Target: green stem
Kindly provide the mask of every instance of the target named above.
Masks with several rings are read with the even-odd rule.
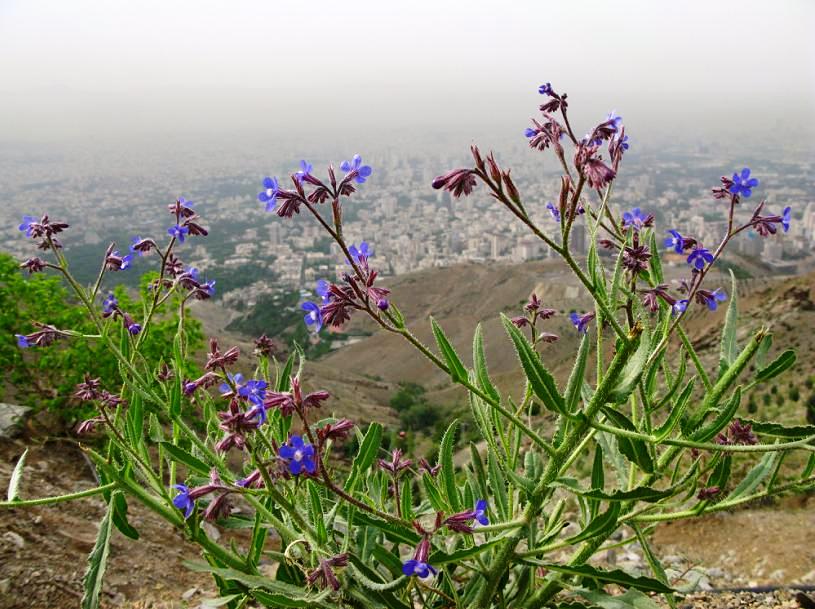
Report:
[[[0,502],[0,508],[7,508],[11,509],[19,507],[35,506],[40,505],[48,505],[71,501],[100,494],[112,490],[118,486],[117,482],[112,482],[101,486],[74,493],[50,497],[35,499]]]

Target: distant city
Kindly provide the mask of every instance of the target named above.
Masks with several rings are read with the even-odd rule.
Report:
[[[120,250],[126,250],[134,234],[164,240],[171,219],[165,208],[177,195],[192,199],[212,234],[189,239],[178,252],[183,261],[217,282],[218,296],[229,308],[246,309],[266,295],[312,289],[316,279],[336,277],[346,270],[338,251],[306,211],[289,220],[266,212],[256,198],[264,175],[277,175],[285,185],[300,159],[248,148],[242,152],[190,145],[128,150],[56,149],[0,148],[0,249],[23,259],[35,254],[16,228],[22,215],[47,213],[72,225],[64,240],[68,255],[88,277],[96,271],[108,240],[115,239]],[[344,232],[351,243],[367,242],[375,251],[373,264],[384,276],[468,262],[516,263],[549,257],[547,249],[480,187],[469,198],[458,201],[430,186],[433,177],[449,169],[470,164],[466,140],[457,144],[439,143],[431,153],[410,153],[410,146],[392,144],[372,151],[363,159],[375,169],[373,175],[344,205]],[[636,140],[614,185],[613,208],[616,214],[636,206],[656,216],[658,231],[676,227],[713,247],[726,232],[726,205],[709,195],[719,177],[741,168],[710,146],[677,143],[671,147],[638,148]],[[746,220],[760,199],[767,197],[767,213],[777,213],[791,205],[793,220],[789,233],[782,238],[763,239],[754,233],[739,238],[734,251],[745,266],[788,275],[812,268],[815,239],[815,173],[811,155],[779,148],[769,152],[765,149],[743,161],[762,182],[751,199],[743,200],[738,218]],[[559,179],[553,155],[526,149],[521,133],[516,140],[495,148],[498,162],[510,168],[531,215],[542,229],[557,233],[557,224],[546,209],[546,201],[557,201]],[[572,249],[584,254],[587,246],[584,223],[578,222],[572,236]],[[322,175],[329,161],[312,157],[315,175]],[[143,261],[137,261],[137,273],[152,268]],[[337,168],[343,156],[330,159]],[[430,148],[426,141],[415,150]]]

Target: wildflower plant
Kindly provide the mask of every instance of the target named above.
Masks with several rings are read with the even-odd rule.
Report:
[[[156,306],[170,299],[210,298],[215,286],[175,257],[183,241],[207,235],[189,201],[173,203],[167,245],[136,237],[130,254],[153,254],[160,271],[144,311],[125,311],[100,289],[109,272],[125,270],[133,261],[109,247],[96,284],[88,288],[74,281],[57,237],[68,225],[27,216],[19,229],[48,252],[53,260],[23,263],[30,272],[58,271],[83,303],[103,342],[122,369],[123,387],[104,387],[89,377],[76,392],[99,412],[92,424],[108,433],[105,448],[83,448],[99,470],[99,488],[42,500],[17,497],[25,458],[16,465],[5,508],[54,503],[100,494],[108,504],[85,579],[85,607],[97,603],[113,526],[134,539],[139,534],[127,521],[127,501],[141,502],[200,548],[205,560],[190,567],[213,574],[221,595],[216,604],[236,608],[252,603],[270,607],[508,607],[577,606],[654,607],[653,594],[665,595],[672,605],[677,592],[649,546],[649,534],[656,524],[731,509],[759,498],[815,488],[815,427],[750,420],[740,408],[746,393],[792,367],[796,355],[789,349],[767,363],[772,334],[766,327],[737,342],[737,286],[707,286],[708,275],[730,242],[747,229],[768,237],[790,227],[790,210],[767,215],[763,201],[744,219],[740,205],[760,185],[747,168],[722,179],[712,198],[727,211],[728,229],[721,242],[708,248],[678,227],[656,227],[654,216],[639,208],[616,214],[610,198],[630,142],[620,117],[613,113],[578,139],[569,121],[567,96],[543,84],[541,114],[524,133],[532,149],[554,155],[562,169],[558,198],[545,205],[556,222],[540,228],[527,210],[545,203],[525,200],[507,169],[473,145],[471,165],[442,173],[431,185],[461,199],[481,188],[561,258],[593,300],[593,309],[569,314],[579,345],[568,381],[559,385],[546,366],[546,344],[559,338],[545,328],[556,312],[533,295],[517,318],[501,317],[526,382],[514,392],[500,392],[489,374],[481,328],[475,327],[471,366],[459,355],[437,322],[430,319],[436,347],[422,344],[377,274],[375,251],[367,242],[349,243],[343,231],[343,209],[377,174],[357,156],[325,171],[325,178],[306,160],[287,180],[266,176],[257,200],[282,221],[316,221],[341,250],[347,269],[338,279],[318,282],[315,300],[303,304],[304,322],[314,329],[342,326],[353,315],[366,315],[383,331],[400,336],[465,391],[482,444],[470,444],[468,461],[459,468],[454,459],[458,422],[452,420],[442,438],[435,463],[397,450],[382,454],[383,427],[325,415],[332,396],[301,386],[302,356],[297,352],[278,363],[271,340],[259,338],[256,370],[246,378],[235,370],[242,353],[211,340],[204,373],[197,379],[183,378],[188,353],[182,307],[171,361],[150,367],[140,355],[143,337],[150,332]],[[727,303],[716,369],[705,367],[683,327],[688,311],[713,309]],[[633,573],[596,566],[589,561],[605,548],[640,543],[651,573]],[[16,337],[21,347],[38,349],[73,337],[71,331],[41,323],[36,332]],[[683,255],[687,278],[673,288],[663,275],[660,249]],[[248,531],[248,538],[220,544],[201,523]],[[586,259],[575,257],[570,238],[579,221],[590,235]],[[801,470],[780,478],[781,461],[794,450],[806,454]],[[339,447],[355,438],[359,447],[350,463],[343,461]],[[585,456],[592,464],[590,475],[582,478],[577,463]],[[613,265],[605,265],[598,249],[612,250]],[[739,459],[749,461],[748,473],[737,476]],[[259,566],[274,562],[273,576]],[[182,414],[191,404],[196,420]]]

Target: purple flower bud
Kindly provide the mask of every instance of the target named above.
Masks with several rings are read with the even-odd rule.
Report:
[[[381,310],[386,312],[389,308],[389,302],[386,298],[382,298],[377,301],[377,307]]]
[[[35,258],[30,258],[20,265],[20,268],[23,268],[27,270],[29,274],[40,272],[47,266],[47,263],[38,257],[33,257]]]
[[[435,189],[443,189],[452,193],[455,198],[460,198],[462,195],[467,196],[472,192],[476,185],[475,171],[468,169],[455,169],[434,179],[431,186]]]

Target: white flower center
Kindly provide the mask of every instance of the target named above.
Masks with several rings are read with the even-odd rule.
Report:
[[[293,459],[298,462],[303,460],[303,452],[300,450],[296,450]]]

